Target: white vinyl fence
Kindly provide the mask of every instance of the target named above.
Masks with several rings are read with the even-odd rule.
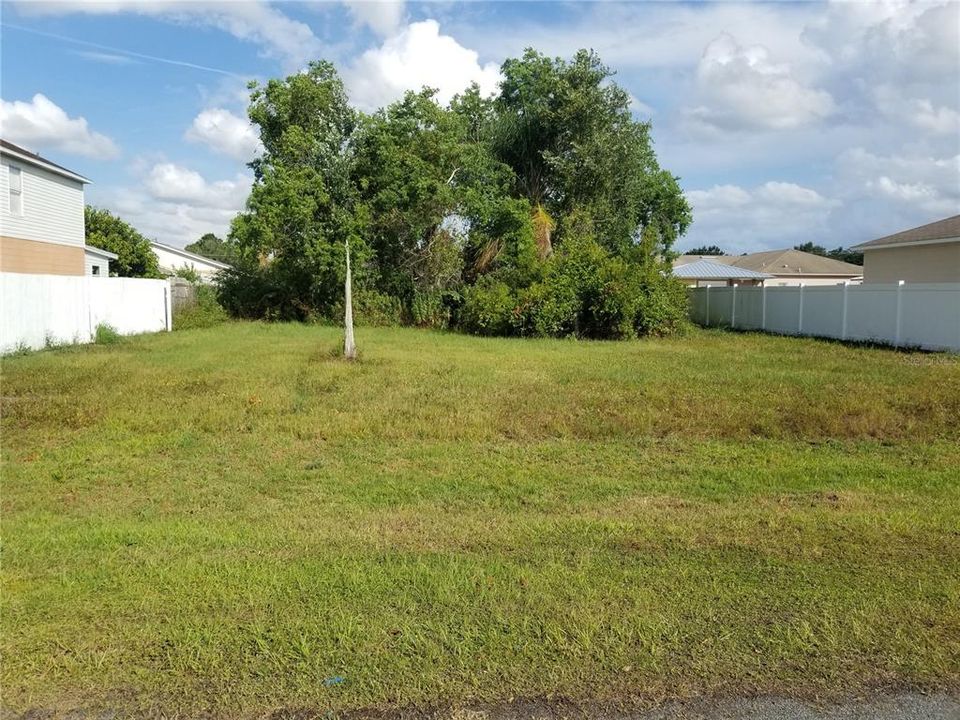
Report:
[[[130,334],[170,330],[172,323],[168,281],[163,280],[7,273],[0,273],[0,353],[8,353],[22,347],[37,349],[51,343],[86,343],[92,341],[98,325],[106,323],[122,334]]]
[[[960,283],[920,284],[901,284],[880,284],[792,287],[711,287],[691,289],[690,319],[701,326],[719,326],[783,334],[813,336],[856,341],[870,341],[904,347],[960,351]]]

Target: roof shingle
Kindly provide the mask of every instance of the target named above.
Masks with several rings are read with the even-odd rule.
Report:
[[[929,242],[939,240],[953,240],[960,239],[960,215],[955,215],[941,220],[856,245],[856,249],[864,249],[888,245],[905,245]]]

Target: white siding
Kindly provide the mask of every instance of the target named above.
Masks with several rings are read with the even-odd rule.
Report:
[[[100,269],[98,277],[109,277],[109,260],[88,252],[85,255],[85,275],[94,276],[93,267],[98,265]]]
[[[221,268],[198,259],[187,258],[156,244],[151,244],[152,249],[158,260],[161,271],[168,273],[173,273],[180,268],[193,268],[203,280],[212,280]]]
[[[0,163],[0,232],[3,236],[77,246],[84,246],[84,195],[82,183],[60,176],[11,157],[4,156]],[[8,169],[10,165],[21,168],[22,190],[22,215],[10,214]]]

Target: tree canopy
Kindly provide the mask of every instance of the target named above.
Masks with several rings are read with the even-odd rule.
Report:
[[[85,210],[85,244],[118,254],[118,259],[109,261],[110,272],[122,277],[162,278],[157,258],[151,248],[149,240],[129,224],[106,210],[86,205]]]
[[[675,177],[658,165],[648,125],[632,118],[629,95],[612,80],[612,73],[593,52],[580,51],[571,59],[551,58],[529,49],[521,58],[506,60],[499,94],[484,98],[477,86],[467,88],[444,107],[428,87],[367,115],[352,109],[335,67],[327,62],[314,62],[302,73],[251,86],[250,120],[259,128],[264,151],[251,165],[256,178],[246,209],[234,220],[228,244],[236,249],[237,269],[222,276],[224,304],[239,315],[296,318],[339,316],[347,240],[351,248],[358,318],[389,317],[419,324],[461,327],[486,332],[470,319],[500,312],[492,326],[501,334],[542,334],[608,337],[668,331],[681,322],[685,298],[670,288],[668,260],[674,242],[689,226],[692,214]],[[652,325],[639,315],[659,306],[666,321]],[[565,315],[552,322],[536,320],[540,313]],[[619,308],[593,312],[607,302]]]
[[[689,250],[685,251],[685,254],[690,255],[717,256],[724,256],[728,254],[717,245],[710,245],[708,246],[699,246]]]
[[[824,246],[816,245],[811,240],[793,247],[794,249],[852,264],[863,266],[863,253],[849,248],[838,247],[832,250],[827,250]]]
[[[236,250],[234,245],[225,241],[213,233],[206,233],[196,241],[185,246],[185,250],[189,251],[207,258],[229,264],[234,264],[236,257]]]

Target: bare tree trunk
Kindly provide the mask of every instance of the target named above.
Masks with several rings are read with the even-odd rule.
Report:
[[[350,257],[349,242],[345,241],[346,253],[345,301],[345,314],[344,321],[345,325],[344,348],[344,357],[351,360],[356,359],[356,350],[354,338],[354,334],[352,304],[352,291]]]

